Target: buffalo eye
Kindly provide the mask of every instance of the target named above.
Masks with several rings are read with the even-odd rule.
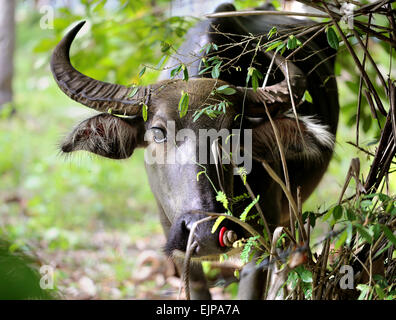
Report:
[[[151,128],[151,129],[153,133],[153,138],[156,143],[162,143],[166,141],[167,140],[166,135],[166,133],[164,129],[156,127]]]

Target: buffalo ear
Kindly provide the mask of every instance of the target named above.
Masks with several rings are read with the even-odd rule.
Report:
[[[95,116],[84,121],[77,125],[71,133],[65,139],[61,146],[61,150],[66,153],[81,150],[85,150],[99,155],[105,157],[115,159],[124,159],[131,156],[135,148],[144,146],[144,123],[141,118],[131,119],[125,119],[104,113]]]
[[[293,116],[289,115],[281,118],[277,118],[273,119],[274,124],[278,130],[280,142],[282,143],[286,159],[312,159],[321,160],[325,154],[332,151],[334,147],[334,136],[331,132],[328,126],[323,124],[318,120],[312,117],[306,116],[299,116],[299,126]],[[252,126],[253,156],[256,160],[274,161],[279,160],[279,148],[272,125],[269,121],[263,121]]]

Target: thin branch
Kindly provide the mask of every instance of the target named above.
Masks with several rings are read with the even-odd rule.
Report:
[[[266,15],[287,16],[297,16],[312,17],[325,18],[329,18],[329,16],[324,14],[312,13],[293,12],[289,11],[270,11],[257,10],[253,11],[240,11],[222,12],[211,14],[206,15],[205,17],[208,18],[222,18],[229,17],[250,16]]]
[[[357,56],[345,35],[338,24],[334,16],[330,11],[327,6],[325,2],[323,4],[325,8],[325,9],[331,17],[332,21],[338,32],[341,36],[343,40],[346,47],[350,53],[364,80],[366,84],[370,91],[373,95],[377,105],[377,107],[382,114],[386,116],[387,114],[377,93],[374,87],[367,74],[363,68]]]
[[[361,39],[359,35],[355,29],[352,29],[352,32],[362,48],[363,48],[364,52],[364,57],[367,57],[370,61],[376,72],[384,88],[387,95],[389,94],[388,88],[386,82],[377,66],[377,65],[374,61],[367,48],[367,45],[364,44]]]
[[[263,166],[274,181],[278,183],[281,187],[287,198],[292,208],[296,218],[299,223],[300,231],[303,236],[304,239],[307,239],[306,235],[301,218],[298,214],[298,208],[296,203],[291,193],[287,188],[283,181],[279,177],[276,173],[265,160],[261,160],[261,162]]]
[[[359,145],[359,137],[360,119],[361,104],[362,98],[362,91],[363,79],[361,75],[360,74],[359,81],[358,101],[358,102],[356,118],[356,145]],[[362,65],[365,70],[366,58],[366,52],[365,50],[363,57]],[[369,36],[366,34],[365,48],[367,49],[368,45]],[[370,25],[372,17],[371,13],[369,16],[369,25]]]

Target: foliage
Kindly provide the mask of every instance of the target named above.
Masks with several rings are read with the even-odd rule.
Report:
[[[348,115],[351,110],[357,112],[348,119],[348,125],[356,129],[356,143],[350,143],[371,156],[374,156],[363,147],[359,147],[360,127],[359,119],[363,119],[363,130],[379,137],[375,157],[366,180],[360,179],[360,163],[358,159],[353,159],[338,203],[321,214],[315,214],[311,212],[299,213],[301,217],[290,229],[283,227],[285,232],[276,242],[279,252],[272,252],[273,260],[263,266],[270,271],[276,264],[278,281],[287,274],[287,279],[280,288],[275,285],[266,288],[266,294],[271,297],[282,295],[285,299],[395,299],[395,279],[394,247],[396,243],[395,230],[395,198],[390,191],[393,185],[390,177],[394,171],[391,167],[391,160],[395,154],[395,143],[389,130],[392,116],[396,111],[396,107],[392,97],[395,91],[394,79],[392,75],[393,52],[391,48],[395,22],[390,5],[380,12],[375,12],[381,6],[370,7],[374,12],[362,14],[360,21],[355,18],[355,29],[340,28],[334,14],[327,7],[326,3],[321,0],[320,5],[311,5],[330,15],[330,19],[324,22],[328,43],[334,50],[347,51],[348,55],[338,56],[336,68],[338,73],[342,64],[343,78],[355,78],[356,80],[346,83],[353,93],[352,99],[342,116]],[[305,45],[293,34],[278,35],[275,27],[266,36],[270,41],[262,47],[267,51],[275,50],[282,55],[286,49],[295,50]],[[340,277],[337,273],[342,265],[353,265],[353,270],[360,273],[351,277],[357,282],[350,292],[343,292],[339,285]],[[301,231],[307,221],[311,232],[315,233],[316,224],[322,225],[328,223],[331,231],[321,241],[314,243]],[[388,30],[388,37],[380,37],[386,41],[373,41],[368,49],[367,40],[372,34],[376,35],[370,24],[371,14],[377,14],[375,18],[383,24],[374,27]],[[388,70],[387,81],[370,54],[384,49],[384,57],[389,52],[388,62],[383,60],[381,66]],[[250,66],[246,83],[252,78],[251,86],[255,91],[264,77]],[[252,244],[247,240],[240,256],[243,261],[253,260]],[[355,179],[356,195],[342,201],[344,193],[352,177]],[[256,256],[269,251],[256,245]],[[352,48],[346,35],[354,37],[356,46]],[[362,99],[362,82],[366,85],[365,93],[366,101]],[[376,260],[385,270],[377,270],[373,266]],[[357,52],[363,52],[363,62],[358,61]],[[388,194],[378,192],[379,188],[383,189],[387,185]],[[369,81],[378,77],[380,82]],[[290,239],[295,248],[291,251]],[[247,215],[243,214],[241,220],[245,220]],[[322,251],[316,248],[323,244]],[[364,29],[368,17],[368,28]],[[379,165],[379,159],[386,160]],[[359,38],[366,39],[366,44]],[[354,72],[356,67],[361,72]],[[370,66],[365,60],[370,60]],[[372,116],[366,116],[369,111]],[[356,291],[361,290],[360,296]],[[383,106],[387,106],[386,112]]]
[[[49,59],[48,54],[60,40],[66,29],[78,21],[87,19],[87,28],[90,36],[77,39],[73,56],[73,62],[76,68],[84,73],[97,79],[125,84],[146,84],[154,81],[158,74],[155,67],[158,63],[158,57],[164,53],[163,60],[160,61],[160,65],[164,63],[168,55],[174,52],[174,48],[180,44],[187,30],[196,20],[191,18],[175,17],[166,17],[166,11],[169,5],[170,0],[162,0],[149,3],[145,1],[131,1],[121,0],[115,8],[109,8],[106,0],[98,0],[94,1],[82,1],[84,11],[78,14],[66,5],[56,10],[53,30],[45,30],[41,40],[34,46],[34,52],[45,54]],[[115,17],[110,20],[109,15]],[[90,55],[90,59],[85,58]]]
[[[17,248],[7,241],[0,240],[0,300],[9,299],[13,300],[28,299],[41,299],[50,300],[56,297],[54,290],[43,290],[40,286],[40,281],[41,275],[36,271],[39,261],[29,252],[27,248]]]
[[[392,245],[396,243],[393,209],[395,205],[395,197],[376,192],[381,184],[383,189],[386,184],[388,189],[394,186],[389,178],[393,171],[390,167],[395,148],[390,131],[386,132],[384,126],[390,127],[390,119],[396,110],[392,103],[391,92],[395,90],[392,75],[393,52],[390,46],[393,38],[391,9],[379,12],[361,13],[360,20],[355,19],[355,28],[351,32],[345,25],[340,27],[333,13],[328,9],[326,3],[322,1],[320,9],[329,14],[329,19],[316,25],[326,31],[328,45],[339,52],[336,67],[337,74],[344,78],[356,78],[354,81],[341,82],[341,99],[345,84],[354,94],[342,117],[353,111],[357,112],[348,119],[348,126],[356,129],[356,143],[350,143],[372,157],[374,154],[364,149],[374,143],[366,143],[364,147],[359,145],[361,119],[363,119],[363,132],[382,138],[375,143],[379,142],[375,157],[388,160],[382,163],[386,170],[379,166],[375,159],[371,166],[369,177],[364,181],[359,179],[360,169],[355,173],[351,173],[355,160],[360,168],[359,159],[353,159],[345,184],[345,189],[349,184],[351,176],[355,177],[356,189],[356,196],[332,206],[322,214],[315,214],[311,212],[300,213],[301,219],[279,238],[285,256],[275,260],[282,273],[288,273],[288,279],[281,288],[287,292],[285,284],[291,284],[291,293],[286,294],[285,298],[332,299],[345,297],[356,298],[356,289],[363,291],[359,298],[394,299],[395,295],[393,283],[395,279]],[[362,270],[356,280],[364,282],[362,274],[367,273],[372,281],[373,277],[378,277],[372,269],[367,272],[367,263],[380,258],[384,260],[386,275],[380,276],[386,286],[381,286],[374,281],[368,285],[362,283],[355,286],[355,292],[350,294],[341,293],[337,286],[340,279],[334,273],[343,264],[359,264]],[[247,36],[240,41],[240,45],[256,40],[256,50],[270,51],[274,50],[282,55],[288,50],[297,50],[305,45],[299,39],[297,34],[279,34],[274,26],[267,34],[268,42],[261,46],[262,37]],[[215,79],[228,68],[237,68],[232,62],[224,63],[218,56],[218,47],[211,44],[207,44],[200,50],[206,54],[201,60],[202,69],[200,74],[208,74]],[[259,237],[237,240],[236,247],[242,246],[241,260],[245,263],[253,259],[255,255],[263,256],[268,250],[255,243]],[[375,31],[364,29],[367,18],[376,13],[376,17],[382,24],[373,28],[390,30],[386,41],[373,41],[368,49],[367,40]],[[300,223],[309,222],[314,234],[316,224],[329,224],[330,231],[323,240],[315,244],[300,231],[305,227]],[[254,57],[247,71],[246,86],[251,86],[255,91],[265,81],[262,73],[253,65]],[[385,79],[369,52],[383,51],[385,58],[390,49],[390,58],[381,61],[382,67],[388,70],[388,81],[374,82],[369,79]],[[290,239],[295,243],[303,243],[311,249],[301,254],[298,262],[285,258],[296,254],[294,250],[290,251]],[[214,118],[221,111],[212,105],[196,112],[194,120],[204,114]],[[259,195],[245,210],[239,218],[245,223],[248,213],[258,201]],[[365,256],[363,262],[354,254],[364,249],[370,251],[370,256]],[[217,219],[212,231],[213,233],[227,216],[222,216]],[[359,51],[363,53],[363,66],[359,66],[361,62],[355,57]],[[323,251],[310,255],[323,241]],[[354,38],[355,49],[351,48],[347,35]],[[219,191],[217,200],[225,204],[224,195]],[[366,85],[365,93],[366,101],[362,100],[362,82]],[[268,296],[273,288],[266,286]],[[305,99],[312,99],[307,91]],[[388,112],[383,109],[383,105],[388,105]],[[333,253],[337,251],[341,252],[338,257]],[[361,38],[367,38],[364,46]],[[370,60],[371,64],[366,64],[366,59]],[[384,155],[385,149],[391,151]],[[345,195],[343,189],[340,199]],[[289,241],[284,242],[286,234]],[[328,283],[323,285],[324,277]],[[333,254],[335,262],[330,259]],[[301,264],[308,262],[307,267]],[[304,250],[297,246],[296,250]],[[276,258],[279,254],[272,253]],[[239,60],[240,55],[233,60]],[[228,204],[225,208],[230,211]],[[294,54],[288,52],[289,57]],[[340,54],[347,51],[347,55]],[[369,111],[373,117],[368,116]]]

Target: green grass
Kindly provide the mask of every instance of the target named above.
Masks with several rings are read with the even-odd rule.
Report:
[[[92,112],[73,102],[58,89],[52,79],[48,65],[49,55],[38,60],[27,53],[34,47],[40,31],[37,24],[32,24],[28,21],[18,25],[16,61],[15,94],[15,114],[10,116],[6,109],[1,113],[0,128],[0,212],[14,222],[5,226],[6,230],[13,239],[40,237],[49,228],[91,232],[100,226],[109,229],[115,228],[124,230],[138,238],[146,233],[159,230],[155,216],[156,208],[143,167],[143,150],[137,150],[131,159],[120,161],[112,161],[81,153],[68,157],[61,155],[58,146],[63,137],[79,121]],[[16,196],[21,199],[23,205],[13,202],[3,201]]]
[[[46,55],[32,55],[33,47],[47,34],[39,28],[37,17],[28,15],[21,16],[19,11],[17,31],[17,47],[15,59],[16,72],[14,82],[15,96],[13,106],[16,110],[15,114],[10,114],[11,106],[7,106],[0,113],[0,238],[5,238],[13,242],[13,249],[30,247],[44,259],[44,263],[61,264],[55,270],[55,286],[63,291],[79,287],[78,280],[87,270],[93,270],[90,275],[98,289],[97,298],[112,298],[111,291],[112,286],[120,290],[122,298],[135,296],[135,292],[128,281],[135,266],[137,252],[134,248],[136,242],[163,233],[158,220],[156,205],[148,184],[143,161],[143,150],[137,150],[131,159],[120,161],[108,160],[80,152],[68,158],[60,153],[59,145],[63,138],[77,123],[93,113],[65,96],[55,85],[49,67],[50,50]],[[110,234],[122,237],[123,241],[117,240],[113,243],[91,238],[103,231],[105,237]],[[107,266],[112,272],[103,273],[100,269]]]

